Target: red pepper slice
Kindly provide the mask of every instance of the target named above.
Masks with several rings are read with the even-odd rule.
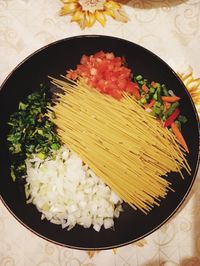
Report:
[[[164,127],[167,127],[171,125],[178,116],[180,113],[180,109],[178,108],[177,107],[174,111],[165,122],[164,125]]]

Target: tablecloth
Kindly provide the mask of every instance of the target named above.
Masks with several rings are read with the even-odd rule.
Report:
[[[93,27],[82,30],[75,22],[71,23],[69,16],[59,16],[58,11],[61,7],[61,2],[57,0],[0,0],[0,84],[15,66],[31,53],[44,45],[63,38],[76,35],[95,34],[109,35],[127,39],[143,46],[155,53],[168,63],[177,72],[188,66],[192,66],[195,75],[200,77],[200,55],[199,51],[200,35],[200,0],[135,0],[127,1],[123,8],[130,19],[127,23],[121,23],[108,17],[104,28],[97,21]],[[189,195],[180,210],[163,226],[140,242],[119,248],[115,250],[108,250],[89,254],[85,251],[75,250],[55,245],[37,236],[21,225],[8,211],[0,201],[0,266],[20,265],[31,266],[71,265],[69,266],[116,265],[153,266],[162,265],[171,266],[200,265],[200,213],[199,209],[200,197],[200,173],[197,178]]]

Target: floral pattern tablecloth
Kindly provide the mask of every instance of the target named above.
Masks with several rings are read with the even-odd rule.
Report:
[[[59,16],[58,12],[61,7],[61,2],[57,0],[0,0],[0,84],[15,66],[33,51],[47,44],[59,39],[71,36],[86,34],[99,34],[120,37],[137,43],[151,50],[163,59],[176,71],[180,71],[188,65],[192,66],[195,76],[200,76],[200,0],[129,0],[123,8],[129,18],[128,23],[122,23],[107,17],[106,27],[102,27],[97,21],[92,28],[81,30],[77,23],[71,23],[68,16]],[[114,250],[103,251],[96,253],[90,253],[61,247],[43,240],[26,229],[8,212],[4,205],[0,201],[0,266],[24,265],[28,266],[41,265],[39,266],[64,265],[76,266],[81,265],[87,266],[98,265],[114,265],[155,266],[160,265],[171,266],[200,265],[200,188],[200,173],[187,199],[179,211],[164,226],[140,242]]]

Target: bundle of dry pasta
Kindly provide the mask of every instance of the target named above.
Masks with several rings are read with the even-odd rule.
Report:
[[[190,168],[186,161],[185,156],[175,137],[166,129],[151,115],[142,108],[134,99],[127,95],[124,95],[123,99],[119,101],[107,95],[103,95],[96,90],[87,86],[83,80],[72,83],[64,81],[53,79],[53,83],[65,92],[57,95],[57,101],[54,106],[50,107],[49,114],[53,111],[56,117],[53,122],[57,125],[58,133],[62,141],[72,150],[77,153],[88,166],[109,186],[119,195],[119,197],[129,204],[135,209],[139,209],[146,213],[155,205],[159,205],[160,199],[165,197],[170,188],[170,183],[163,177],[172,171],[180,172],[183,167],[190,173]]]

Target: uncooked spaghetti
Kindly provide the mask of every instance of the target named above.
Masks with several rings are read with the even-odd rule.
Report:
[[[152,116],[139,105],[134,98],[126,94],[120,101],[114,99],[108,95],[104,95],[91,88],[82,80],[71,83],[64,81],[53,79],[52,83],[63,90],[64,93],[57,94],[57,99],[54,106],[50,107],[49,114],[51,118],[51,112],[55,112],[55,117],[54,122],[57,126],[58,134],[63,142],[72,150],[77,153],[102,180],[116,192],[118,196],[130,205],[135,209],[139,209],[146,213],[150,211],[154,205],[159,205],[160,199],[165,197],[169,190],[172,190],[170,182],[163,178],[170,172],[178,172],[182,175],[181,171],[184,169],[190,173],[190,168],[185,158],[185,154],[172,133],[166,129]]]

